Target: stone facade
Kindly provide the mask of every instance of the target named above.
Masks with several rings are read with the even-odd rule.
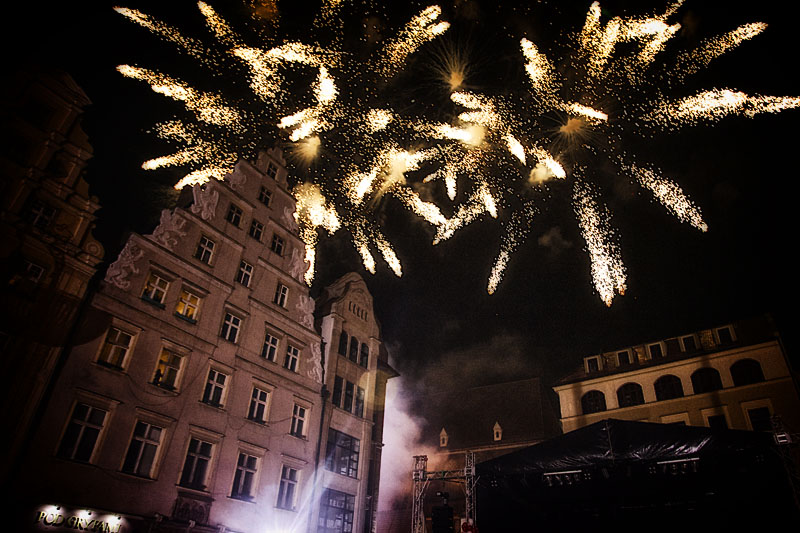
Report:
[[[255,165],[242,160],[224,182],[213,181],[184,193],[180,207],[164,212],[152,235],[132,234],[116,261],[111,264],[81,324],[80,343],[69,355],[17,485],[37,525],[80,519],[80,510],[111,516],[105,524],[120,525],[122,531],[306,531],[315,524],[314,482],[320,434],[322,375],[319,334],[314,330],[314,306],[295,260],[305,254],[293,220],[294,200],[289,192],[283,153],[275,149],[262,153]]]
[[[553,388],[560,398],[561,423],[565,433],[607,418],[728,428],[746,430],[769,430],[771,416],[778,415],[785,424],[796,431],[800,426],[800,402],[795,382],[787,362],[779,336],[767,317],[725,325],[586,357],[582,369]]]

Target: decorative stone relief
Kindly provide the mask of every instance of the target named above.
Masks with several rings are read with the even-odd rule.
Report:
[[[235,190],[239,190],[245,184],[247,179],[244,173],[239,171],[237,168],[234,172],[228,175],[227,180],[231,188]]]
[[[300,323],[309,329],[313,329],[313,314],[315,306],[313,299],[305,295],[300,295],[295,309],[300,313]]]
[[[143,256],[144,251],[135,244],[132,239],[129,239],[116,261],[111,264],[106,272],[105,281],[123,290],[129,289],[130,285],[129,276],[139,272],[138,268],[135,266],[135,262]]]
[[[161,244],[171,251],[177,243],[180,237],[184,237],[187,233],[183,230],[186,224],[186,220],[168,209],[162,210],[160,222],[151,235],[155,241]]]
[[[296,221],[294,216],[295,210],[289,206],[285,206],[283,213],[282,220],[285,226],[290,229],[293,233],[297,234],[299,231],[298,225]]]
[[[290,275],[299,281],[303,282],[305,273],[308,268],[308,264],[305,260],[302,253],[302,249],[298,248],[294,248],[291,253],[290,266]]]
[[[322,371],[321,352],[319,344],[313,343],[310,348],[311,350],[311,367],[306,375],[311,378],[318,382],[322,383]]]
[[[216,208],[219,198],[219,192],[213,189],[209,183],[204,188],[198,185],[194,186],[192,191],[194,199],[194,203],[191,207],[191,212],[199,216],[204,220],[209,221],[214,217]]]

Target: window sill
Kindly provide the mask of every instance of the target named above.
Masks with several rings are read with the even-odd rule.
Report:
[[[246,503],[255,503],[255,497],[250,495],[233,495],[233,494],[229,496],[229,500],[230,499]]]
[[[141,300],[151,305],[160,309],[165,309],[165,305],[162,303],[151,299],[144,296],[143,297],[142,295]]]
[[[156,383],[154,382],[150,382],[150,385],[170,394],[176,395],[179,393],[178,389],[174,387],[169,385]]]
[[[200,403],[210,408],[212,408],[219,411],[224,411],[224,404],[211,402],[202,400],[201,399],[199,403]]]
[[[181,320],[193,325],[197,324],[197,320],[186,316],[176,312],[173,315]]]
[[[268,422],[266,421],[247,417],[244,419],[251,423],[255,424],[261,427],[268,427]]]

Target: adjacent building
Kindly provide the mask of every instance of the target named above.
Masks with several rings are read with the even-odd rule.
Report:
[[[254,163],[241,160],[224,182],[213,181],[186,191],[175,210],[165,210],[152,235],[132,234],[118,258],[109,267],[80,324],[77,342],[60,374],[43,419],[14,484],[19,490],[24,529],[82,528],[109,531],[165,531],[230,532],[371,530],[371,497],[376,497],[379,456],[385,383],[391,374],[366,285],[354,274],[328,287],[317,307],[302,279],[306,268],[282,151],[274,149],[262,153]],[[338,343],[343,330],[350,341],[344,358],[331,349],[332,334]],[[325,407],[324,381],[327,374],[333,406]]]
[[[82,112],[91,102],[70,76],[61,72],[25,71],[11,74],[3,85],[0,155],[0,272],[3,278],[0,288],[0,364],[7,381],[0,394],[0,421],[7,434],[0,445],[0,479],[6,481],[29,437],[29,431],[63,353],[63,346],[71,341],[74,326],[90,282],[103,256],[103,247],[91,236],[99,200],[89,194],[83,175],[93,151],[81,126]]]
[[[800,431],[800,401],[797,387],[778,333],[769,317],[741,321],[585,357],[581,370],[564,379],[553,388],[560,398],[561,423],[565,433],[607,418],[747,430],[772,430],[773,417],[778,417],[784,426],[795,432]]]

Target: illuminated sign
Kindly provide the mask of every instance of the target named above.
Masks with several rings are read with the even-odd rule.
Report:
[[[122,525],[124,520],[118,515],[94,512],[88,510],[68,511],[56,506],[48,506],[42,508],[35,513],[35,523],[48,528],[61,528],[102,533],[123,533]]]

